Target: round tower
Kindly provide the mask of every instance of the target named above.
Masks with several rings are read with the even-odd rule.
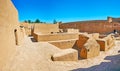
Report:
[[[107,20],[110,24],[112,21],[112,17],[107,17]]]

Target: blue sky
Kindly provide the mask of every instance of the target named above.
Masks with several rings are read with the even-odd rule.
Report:
[[[19,19],[22,23],[22,21],[30,19],[30,20],[34,21],[35,19],[39,19],[44,22],[48,22],[52,23],[55,18],[57,21],[68,22],[78,21],[87,20],[95,20],[102,19],[100,20],[104,19],[103,20],[107,18],[107,16],[118,17],[120,17],[120,0],[12,0],[12,1],[17,9],[18,9],[19,15]]]

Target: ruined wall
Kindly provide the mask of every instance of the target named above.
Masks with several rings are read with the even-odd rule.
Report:
[[[76,40],[79,40],[77,39],[67,39],[69,40],[64,40],[60,41],[62,40],[54,41],[48,42],[53,45],[54,45],[59,48],[62,49],[64,49],[73,48],[76,42]]]
[[[34,27],[34,32],[40,32],[42,34],[47,34],[53,32],[59,32],[59,24],[35,24]]]
[[[53,61],[77,61],[78,59],[78,54],[77,50],[73,49],[66,49],[62,50],[62,51],[55,54],[51,57]]]
[[[80,33],[79,36],[79,38],[76,43],[77,47],[81,50],[79,50],[80,54],[80,57],[83,58],[89,58],[94,57],[99,55],[100,50],[100,46],[97,42],[93,37],[91,34],[84,33]]]
[[[25,23],[20,23],[20,27],[21,26],[25,28],[25,30],[26,35],[30,36],[28,35],[33,35],[34,32],[38,32],[42,34],[48,34],[52,32],[54,32],[52,33],[56,32],[54,33],[59,32],[59,24],[53,24],[39,23],[31,23],[33,24]]]
[[[98,42],[100,46],[100,50],[103,51],[105,51],[113,47],[114,45],[115,47],[115,43],[114,38],[112,35],[110,35],[106,36],[107,37],[97,39],[97,43]]]
[[[63,32],[70,33],[79,33],[79,29],[73,29],[67,28],[69,29],[63,29]]]
[[[3,71],[1,70],[3,66],[4,68],[4,65],[8,62],[12,55],[13,56],[15,52],[16,47],[15,49],[16,42],[18,43],[16,44],[20,44],[20,42],[22,39],[23,38],[19,36],[23,35],[20,33],[20,29],[21,30],[18,23],[18,13],[11,1],[12,0],[0,0],[0,71]]]
[[[60,29],[64,29],[71,28],[79,29],[80,32],[84,32],[93,33],[101,33],[101,34],[113,32],[115,30],[113,29],[120,31],[120,27],[119,23],[113,22],[112,24],[107,22],[87,22],[83,23],[77,22],[72,22],[74,23],[70,23],[60,24]]]
[[[25,33],[27,36],[32,35],[33,32],[32,31],[34,24],[24,23],[20,23],[20,26],[23,27],[24,27],[25,31]]]
[[[79,34],[79,38],[76,43],[77,47],[81,48],[79,49],[83,48],[84,44],[86,43],[89,38],[88,34]]]
[[[53,34],[49,34],[43,35],[38,33],[34,33],[33,37],[39,42],[40,41],[52,41],[63,40],[74,39],[78,39],[78,34],[71,33],[67,33]]]
[[[94,33],[90,34],[94,39],[99,39],[100,34],[98,33]]]
[[[91,58],[92,57],[98,56],[100,52],[100,46],[95,39],[91,38],[85,43],[84,47],[87,49],[87,58]]]

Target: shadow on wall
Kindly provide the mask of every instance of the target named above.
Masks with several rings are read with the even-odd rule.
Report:
[[[77,42],[77,40],[72,48],[78,51],[78,60],[83,60],[80,56],[80,48],[78,48],[76,44]]]
[[[72,70],[73,71],[120,71],[120,53],[119,55],[109,56],[106,57],[105,60],[109,60],[111,62],[103,62],[99,65],[97,65],[87,68],[80,68]]]

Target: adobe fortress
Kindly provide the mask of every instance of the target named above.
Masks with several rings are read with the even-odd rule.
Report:
[[[68,70],[77,71],[90,71],[88,70],[95,71],[102,71],[119,70],[120,64],[119,56],[120,36],[119,37],[120,29],[120,19],[116,18],[108,17],[107,20],[103,20],[83,21],[64,23],[59,22],[55,24],[37,23],[31,23],[33,24],[25,23],[19,23],[18,18],[18,12],[11,1],[12,0],[0,0],[0,51],[0,71],[70,71]]]

